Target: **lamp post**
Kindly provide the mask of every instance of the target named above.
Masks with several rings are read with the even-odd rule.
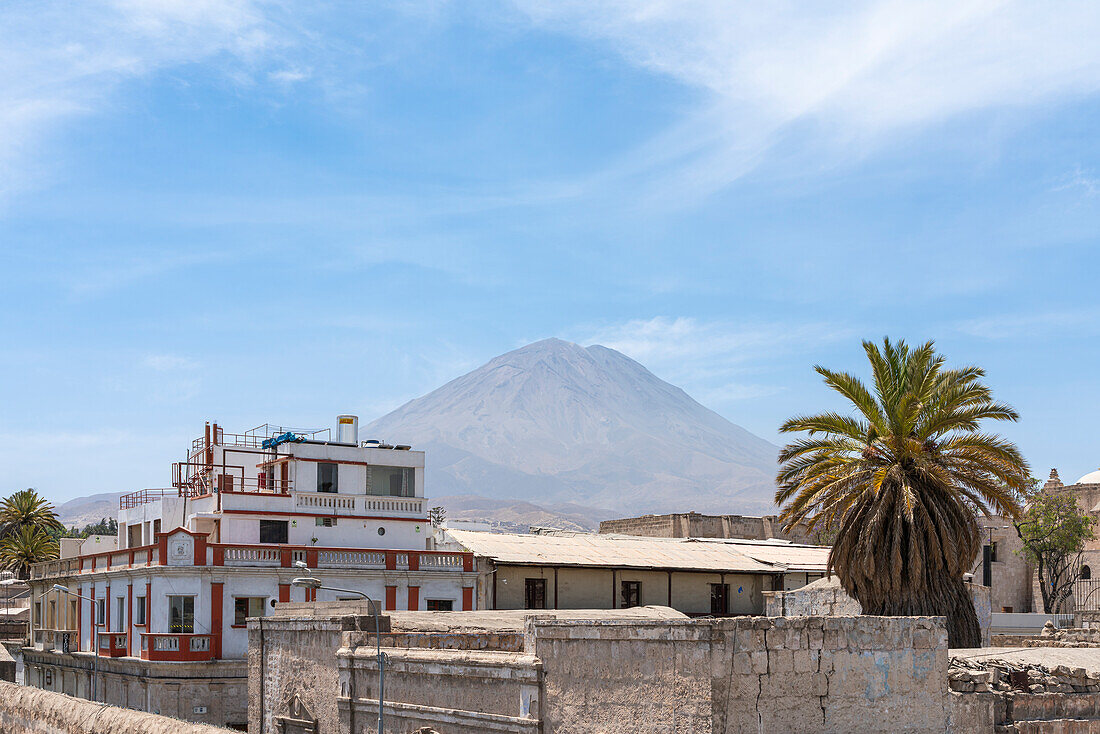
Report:
[[[93,664],[92,687],[92,700],[96,702],[97,698],[98,657],[99,657],[98,637],[99,619],[99,607],[100,601],[74,592],[64,585],[58,584],[54,584],[53,590],[91,602],[93,613],[92,619],[93,643]]]
[[[378,689],[378,705],[377,734],[383,734],[384,730],[384,671],[386,658],[380,647],[380,628],[378,606],[377,602],[360,591],[327,586],[323,585],[321,581],[308,574],[308,576],[295,578],[290,582],[292,586],[316,590],[320,589],[345,594],[355,595],[369,602],[373,612],[375,622],[376,654],[379,678]],[[296,562],[297,567],[305,567],[304,563]],[[350,705],[354,707],[354,700]]]

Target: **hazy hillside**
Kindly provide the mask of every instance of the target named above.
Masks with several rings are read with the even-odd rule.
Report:
[[[105,493],[76,498],[55,507],[60,521],[68,528],[75,526],[80,529],[89,524],[94,524],[104,518],[117,518],[119,506],[119,498],[123,493]]]
[[[638,363],[616,351],[600,346],[584,347],[551,338],[510,352],[363,427],[361,437],[409,444],[427,451],[427,485],[429,497],[468,495],[504,500],[533,502],[543,507],[564,503],[606,509],[615,514],[693,510],[707,512],[764,512],[770,510],[777,448],[699,404],[679,388],[662,381]]]

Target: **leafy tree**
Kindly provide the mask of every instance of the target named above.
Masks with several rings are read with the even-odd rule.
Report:
[[[829,556],[829,571],[835,571],[844,587],[869,615],[946,615],[951,647],[980,647],[980,632],[975,610],[963,580],[982,546],[976,512],[989,510],[1014,519],[1020,511],[1016,497],[1028,485],[1030,470],[1014,443],[979,429],[983,420],[1015,421],[1019,416],[1011,407],[994,401],[978,366],[949,369],[931,341],[916,347],[886,339],[881,343],[862,343],[873,374],[870,388],[853,375],[816,366],[826,384],[853,404],[854,414],[831,412],[792,418],[781,427],[784,433],[807,433],[781,450],[776,498],[788,527],[835,528],[837,534]]]
[[[103,518],[99,522],[87,525],[82,529],[78,529],[74,526],[67,530],[63,530],[59,532],[54,531],[49,534],[56,539],[59,538],[86,538],[92,535],[117,535],[118,531],[117,521],[112,518]]]
[[[428,515],[430,523],[434,526],[439,526],[445,521],[446,515],[446,509],[441,506],[433,506],[429,511]]]
[[[5,569],[13,571],[21,580],[29,577],[29,565],[58,557],[58,544],[44,530],[33,525],[23,525],[19,529],[8,534],[0,543],[0,563]]]
[[[0,502],[0,539],[17,533],[25,526],[35,527],[45,532],[65,530],[63,526],[58,520],[52,504],[38,495],[34,489],[27,489],[15,493]]]
[[[1092,517],[1078,506],[1075,496],[1070,493],[1040,490],[1030,493],[1026,498],[1026,506],[1021,518],[1013,523],[1023,544],[1021,552],[1025,559],[1037,569],[1044,611],[1048,614],[1061,613],[1080,575],[1081,559],[1086,542],[1095,538]]]

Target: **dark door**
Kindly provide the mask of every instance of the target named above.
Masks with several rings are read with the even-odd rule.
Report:
[[[711,614],[714,616],[724,616],[728,615],[729,605],[729,584],[711,584]]]
[[[545,579],[529,578],[525,580],[525,609],[546,609],[546,583]]]

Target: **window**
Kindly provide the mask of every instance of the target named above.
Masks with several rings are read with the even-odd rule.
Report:
[[[43,628],[42,621],[41,606],[41,602],[34,602],[34,612],[35,626],[39,628]]]
[[[169,609],[169,631],[173,633],[184,633],[189,634],[194,633],[194,596],[179,596],[173,595],[168,597]]]
[[[266,597],[236,597],[234,600],[234,625],[245,625],[248,617],[260,617],[264,616],[265,607],[266,601]]]
[[[283,544],[288,543],[288,521],[260,520],[260,543],[279,543]]]
[[[1087,565],[1082,565],[1080,572],[1080,579],[1085,580],[1091,580],[1091,568]]]
[[[990,545],[990,562],[998,562],[998,542],[992,542]]]
[[[729,584],[710,584],[711,588],[711,614],[714,616],[724,616],[728,615],[729,603]]]
[[[409,467],[369,466],[367,470],[367,494],[386,496],[414,496],[415,486],[414,468]]]
[[[103,626],[105,623],[105,611],[106,607],[105,603],[105,599],[96,598],[96,626]]]
[[[118,596],[116,599],[116,613],[113,620],[114,631],[120,632],[125,630],[125,622],[126,600],[124,596]]]
[[[134,616],[135,618],[134,625],[146,625],[146,596],[139,596],[135,598]]]
[[[152,543],[156,543],[159,535],[161,531],[161,520],[158,518],[153,521],[153,536]]]
[[[316,526],[325,527],[333,527],[337,525],[337,518],[331,517],[317,517],[316,520]]]
[[[546,583],[545,579],[537,578],[527,578],[525,581],[525,609],[546,609]]]
[[[637,581],[621,581],[621,608],[628,608],[640,606],[640,590],[641,582]]]
[[[338,492],[338,465],[334,463],[319,463],[317,477],[317,492],[334,493]]]
[[[426,599],[426,607],[427,611],[453,611],[453,600],[447,599]]]

